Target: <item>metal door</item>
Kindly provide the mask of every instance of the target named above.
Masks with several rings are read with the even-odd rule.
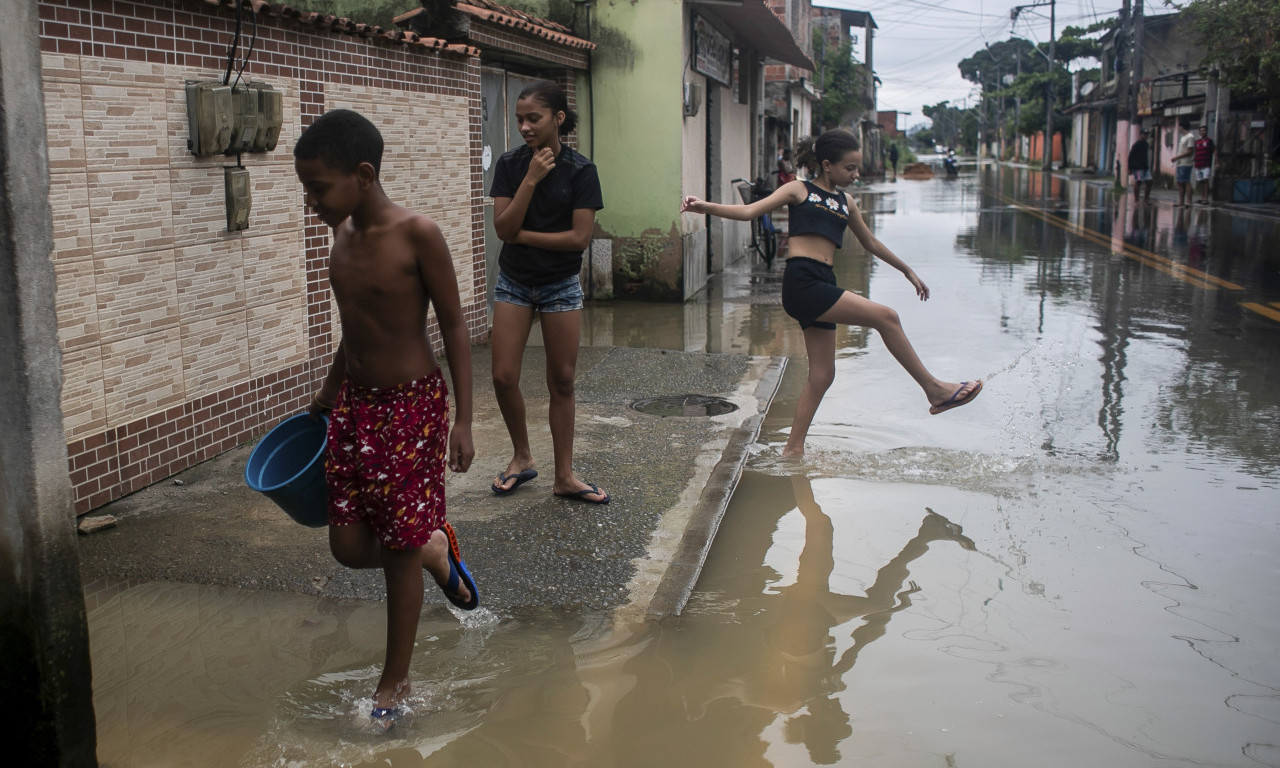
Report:
[[[498,69],[484,68],[481,74],[484,191],[487,196],[492,183],[496,161],[507,150],[522,143],[517,123],[513,118],[517,96],[523,88],[537,80]],[[497,236],[493,224],[493,208],[491,204],[484,209],[486,265],[486,302],[492,319],[493,295],[498,273],[498,258],[502,243]]]

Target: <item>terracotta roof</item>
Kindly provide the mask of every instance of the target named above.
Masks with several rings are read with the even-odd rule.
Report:
[[[588,51],[595,51],[595,44],[578,36],[569,28],[552,20],[536,17],[506,5],[499,5],[491,0],[454,0],[454,7],[460,12],[489,23],[511,28],[565,47]],[[412,18],[423,12],[420,7],[396,16],[396,24],[408,24]]]
[[[380,26],[361,23],[348,18],[299,10],[283,3],[274,3],[263,0],[244,0],[245,8],[251,8],[254,14],[292,20],[302,26],[313,27],[373,40],[377,40],[461,56],[479,57],[479,48],[463,44],[454,44],[442,39],[422,36],[414,32],[400,29],[387,30]],[[196,0],[203,4],[235,10],[238,0]]]
[[[456,5],[458,11],[488,22],[510,27],[564,46],[584,50],[593,50],[597,47],[593,42],[577,37],[571,29],[558,23],[531,15],[523,11],[495,3],[490,0],[459,0]]]

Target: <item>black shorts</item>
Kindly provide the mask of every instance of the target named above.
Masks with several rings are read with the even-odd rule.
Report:
[[[805,257],[795,256],[786,259],[782,287],[782,305],[787,314],[798,321],[802,329],[811,327],[833,330],[837,327],[834,323],[818,321],[819,317],[832,308],[845,291],[837,286],[833,268],[825,263]]]

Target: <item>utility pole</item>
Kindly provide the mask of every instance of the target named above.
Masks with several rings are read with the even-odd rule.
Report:
[[[1053,75],[1055,63],[1055,44],[1056,0],[1049,0],[1050,12],[1050,27],[1049,60],[1048,65],[1049,79],[1046,86],[1046,124],[1043,169],[1047,175],[1052,169],[1053,119]]]
[[[1056,23],[1056,0],[1041,0],[1032,4],[1016,6],[1010,10],[1010,18],[1014,23],[1022,10],[1048,5],[1050,9],[1050,34],[1048,60],[1048,78],[1046,83],[1045,98],[1046,125],[1043,145],[1043,160],[1042,167],[1045,173],[1045,181],[1044,188],[1047,194],[1048,187],[1047,183],[1048,173],[1052,170],[1053,106],[1053,74],[1055,65]]]
[[[1131,114],[1131,122],[1138,123],[1142,120],[1138,110],[1138,93],[1141,87],[1141,82],[1143,75],[1143,62],[1144,10],[1145,0],[1136,0],[1134,7],[1133,20],[1133,34],[1132,71],[1131,80],[1133,84],[1134,96]]]

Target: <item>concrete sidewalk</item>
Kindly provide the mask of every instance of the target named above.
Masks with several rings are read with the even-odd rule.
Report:
[[[479,587],[483,605],[503,614],[531,608],[605,610],[624,620],[678,613],[689,595],[785,367],[785,358],[698,354],[635,348],[584,348],[579,355],[575,470],[580,478],[599,485],[614,497],[609,505],[595,505],[553,497],[543,348],[527,349],[522,382],[529,408],[529,431],[541,475],[507,496],[493,495],[489,485],[510,459],[510,444],[490,384],[489,348],[475,347],[474,352],[476,460],[467,474],[447,473],[448,514]],[[328,551],[326,530],[299,526],[264,497],[246,488],[242,474],[251,446],[246,445],[93,512],[117,517],[117,527],[80,538],[80,568],[88,597],[138,583],[159,580],[381,600],[385,595],[380,571],[352,571],[337,564]],[[719,396],[735,404],[738,410],[719,416],[660,417],[629,408],[636,399],[689,393]],[[444,603],[438,594],[428,594],[428,603]]]

